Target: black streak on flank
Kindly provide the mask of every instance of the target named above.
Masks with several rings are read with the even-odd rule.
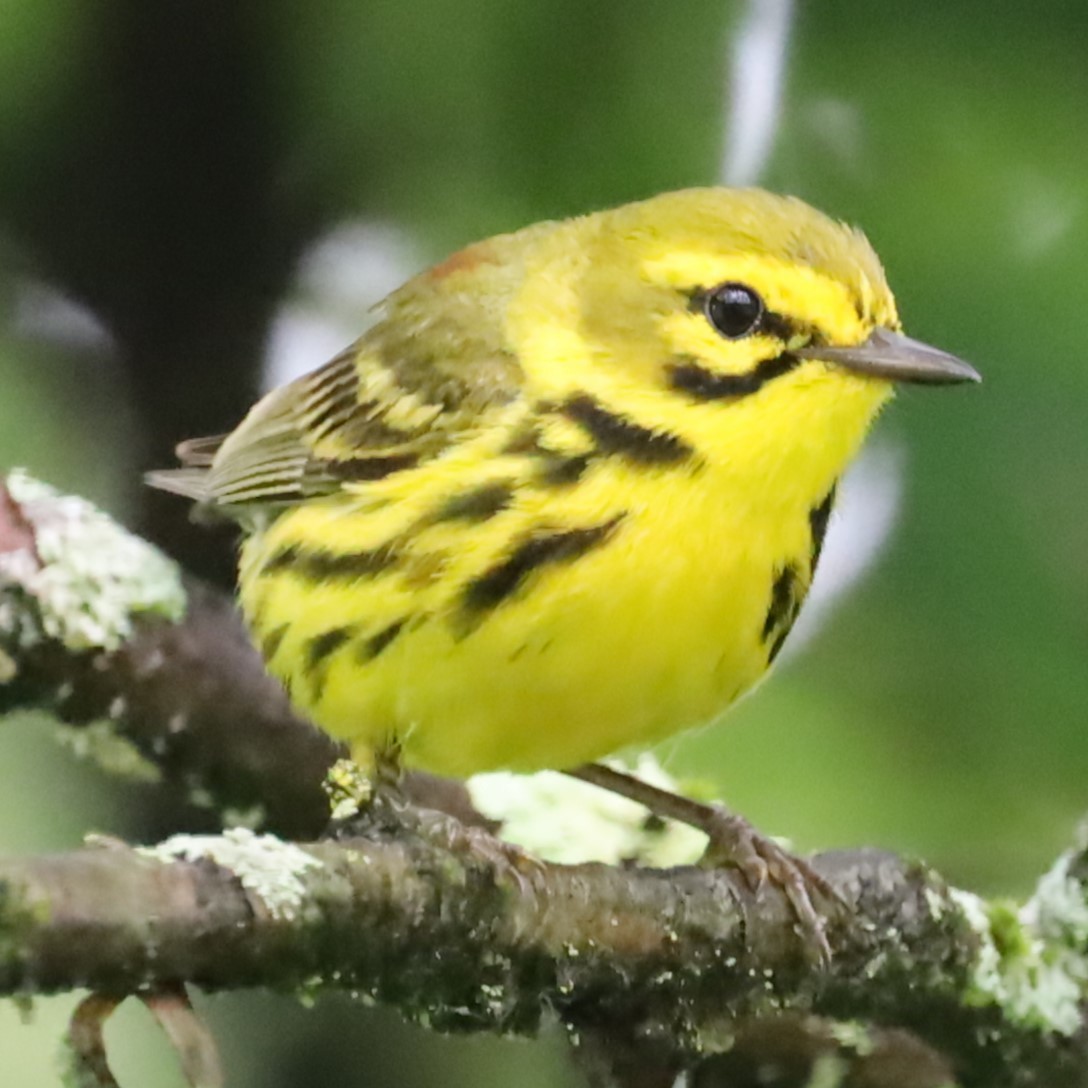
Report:
[[[763,361],[750,371],[734,374],[716,373],[689,359],[674,362],[668,365],[667,372],[670,388],[688,395],[696,401],[709,401],[747,396],[759,391],[766,383],[789,372],[799,364],[800,360],[788,354],[783,354]]]
[[[794,606],[796,571],[792,565],[787,565],[776,577],[772,587],[771,596],[762,631],[763,641],[767,640],[787,619]]]
[[[289,624],[282,624],[261,637],[260,644],[260,652],[265,662],[269,662],[274,658],[280,647],[287,632]]]
[[[531,425],[519,429],[501,450],[502,454],[519,455],[531,455],[539,460],[538,481],[546,485],[562,486],[573,484],[579,480],[588,466],[590,458],[588,454],[565,455],[548,449],[542,445],[539,430]],[[553,407],[549,406],[545,410],[554,411]]]
[[[778,655],[796,619],[806,592],[798,579],[796,567],[792,564],[788,564],[778,573],[772,586],[770,599],[762,631],[762,638],[765,643],[773,637],[768,654],[768,664],[772,663]]]
[[[582,476],[588,467],[590,459],[588,455],[577,455],[565,457],[554,455],[543,455],[544,459],[539,475],[540,481],[548,485],[562,486],[576,483]]]
[[[305,664],[312,700],[316,703],[320,702],[323,696],[327,678],[327,659],[354,636],[356,629],[352,626],[340,626],[326,631],[308,640],[304,648]]]
[[[329,552],[308,550],[293,544],[280,549],[264,564],[263,570],[266,574],[286,571],[311,581],[349,581],[375,576],[396,565],[399,561],[399,553],[391,547],[384,547],[362,552],[340,554]]]
[[[323,664],[327,658],[334,653],[354,636],[356,629],[351,626],[340,626],[326,631],[308,640],[304,648],[306,671],[313,671]]]
[[[591,435],[600,453],[617,455],[639,464],[672,464],[689,458],[693,452],[692,448],[677,436],[665,431],[655,431],[608,410],[588,394],[572,396],[560,408],[561,413],[567,418],[581,425]]]
[[[512,434],[500,452],[508,455],[530,454],[536,454],[541,452],[540,435],[536,427],[530,424],[522,424]]]
[[[469,612],[477,615],[497,607],[512,595],[533,572],[546,565],[573,561],[606,541],[612,534],[624,516],[622,513],[597,526],[554,532],[540,532],[530,536],[517,545],[511,554],[468,584],[464,592],[463,607]]]
[[[472,522],[483,522],[509,506],[513,493],[513,485],[508,481],[495,481],[478,487],[447,499],[436,511],[431,520],[438,522],[462,520]]]
[[[360,649],[359,658],[363,661],[370,661],[380,655],[395,639],[407,622],[407,619],[401,619],[391,624],[364,642]]]
[[[811,535],[810,577],[815,574],[820,557],[836,493],[836,485],[834,484],[820,503],[809,511],[809,520]]]

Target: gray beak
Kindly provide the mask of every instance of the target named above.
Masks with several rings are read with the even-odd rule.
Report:
[[[803,359],[814,359],[841,366],[847,369],[897,382],[943,384],[981,381],[981,376],[971,365],[952,355],[884,327],[877,327],[863,343],[853,346],[804,347],[789,353]]]

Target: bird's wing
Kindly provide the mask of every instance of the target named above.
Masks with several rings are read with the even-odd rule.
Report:
[[[264,508],[280,507],[339,492],[363,489],[367,484],[426,462],[471,434],[493,428],[497,418],[526,396],[524,371],[506,338],[505,315],[524,273],[526,248],[553,229],[546,224],[470,246],[406,283],[381,304],[379,320],[359,341],[322,367],[265,396],[230,435],[186,441],[177,451],[184,468],[151,474],[151,485],[185,495],[244,521]]]
[[[477,334],[452,336],[432,323],[427,336],[411,335],[411,322],[381,326],[324,366],[266,395],[230,435],[191,439],[177,447],[183,468],[149,474],[148,483],[244,517],[247,508],[283,506],[357,487],[419,465],[472,432],[489,426],[495,413],[519,397],[522,371],[514,356]],[[442,345],[443,357],[434,358],[427,345]]]

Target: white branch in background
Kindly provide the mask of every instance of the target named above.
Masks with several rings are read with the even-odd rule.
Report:
[[[117,342],[105,324],[93,310],[51,283],[41,280],[26,277],[16,278],[8,326],[11,332],[30,341],[52,345],[71,352],[87,352],[104,355],[116,355]]]
[[[267,390],[294,379],[327,361],[354,341],[366,328],[369,313],[378,302],[424,266],[424,258],[404,230],[390,223],[350,220],[339,223],[313,243],[302,257],[296,281],[288,298],[280,305],[269,333],[262,386]]]
[[[750,0],[740,26],[731,36],[732,59],[728,91],[726,140],[721,169],[722,180],[728,185],[741,186],[755,184],[762,175],[773,148],[777,132],[784,89],[789,38],[794,16],[794,0]]]

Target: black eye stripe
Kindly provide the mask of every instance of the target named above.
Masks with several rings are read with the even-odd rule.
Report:
[[[777,311],[764,310],[760,323],[759,331],[787,343],[799,332],[799,325]]]
[[[751,395],[758,392],[768,383],[795,369],[800,363],[799,359],[788,354],[782,354],[773,358],[761,361],[751,371],[735,374],[714,372],[693,359],[680,357],[666,365],[666,374],[669,387],[699,402],[734,399]]]

